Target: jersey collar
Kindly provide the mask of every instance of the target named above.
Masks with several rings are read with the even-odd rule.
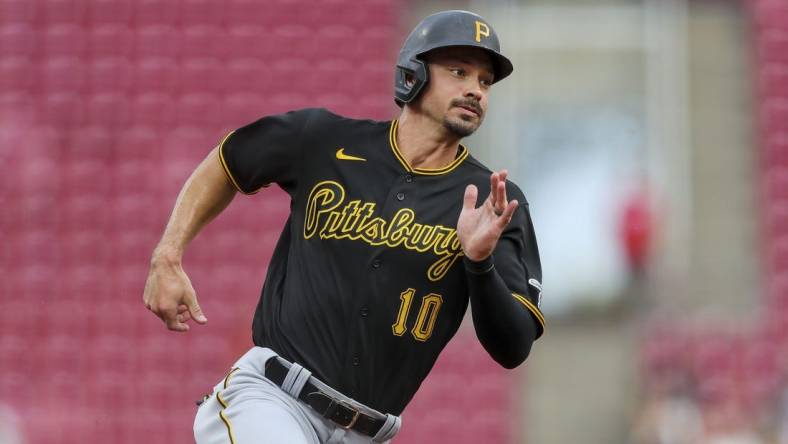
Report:
[[[468,151],[461,143],[459,146],[459,154],[451,163],[441,168],[436,169],[418,168],[414,168],[409,165],[407,161],[401,153],[397,144],[396,138],[398,125],[398,121],[396,119],[391,122],[389,133],[389,142],[394,155],[408,172],[424,175],[440,175],[448,173],[452,171],[460,165],[468,156]]]

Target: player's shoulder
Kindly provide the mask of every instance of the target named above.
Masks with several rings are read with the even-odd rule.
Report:
[[[316,130],[323,129],[327,130],[338,129],[367,129],[379,128],[383,126],[388,126],[391,122],[378,121],[370,119],[362,119],[354,118],[338,114],[325,108],[304,108],[293,112],[301,114],[306,120],[308,128],[312,130]]]
[[[465,162],[467,172],[470,176],[470,182],[477,186],[484,196],[489,192],[490,176],[494,171],[477,159],[469,154]],[[507,179],[506,183],[507,195],[508,199],[516,199],[521,205],[528,206],[528,202],[522,189],[511,179]]]

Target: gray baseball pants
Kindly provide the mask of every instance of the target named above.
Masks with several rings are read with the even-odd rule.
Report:
[[[287,386],[287,391],[265,377],[265,362],[271,358],[278,359],[275,352],[267,348],[253,347],[232,366],[233,370],[215,386],[213,392],[198,408],[194,424],[194,435],[197,444],[253,444],[270,443],[279,444],[388,443],[400,429],[401,421],[398,416],[386,415],[370,409],[337,392],[313,377],[300,366],[296,364],[291,367],[283,386]],[[352,405],[368,415],[387,420],[374,438],[341,427],[332,421],[324,418],[297,398],[307,380],[328,394]]]

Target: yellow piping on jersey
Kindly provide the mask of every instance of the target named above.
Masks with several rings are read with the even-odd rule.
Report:
[[[546,324],[545,319],[538,308],[529,300],[525,297],[516,293],[512,293],[512,296],[524,305],[528,309],[532,312],[537,319],[541,325],[544,331]]]
[[[219,149],[219,159],[222,166],[226,174],[231,181],[234,187],[240,192],[244,194],[250,195],[258,193],[261,189],[267,187],[268,184],[264,185],[257,189],[251,192],[247,192],[242,189],[237,182],[230,171],[224,158],[223,149],[225,143],[234,132],[233,130],[223,138],[218,147]]]
[[[436,169],[418,168],[412,168],[401,153],[396,140],[398,122],[395,118],[390,125],[389,138],[390,145],[395,156],[407,171],[423,175],[440,175],[448,173],[455,169],[468,157],[469,153],[467,149],[461,144],[459,145],[460,153],[450,164],[444,167]]]
[[[230,441],[231,444],[235,444],[236,443],[230,422],[224,413],[224,409],[228,408],[228,404],[223,400],[221,396],[221,392],[217,392],[216,396],[218,401],[222,407],[222,408],[219,412],[220,419],[223,421],[227,428]],[[223,388],[226,389],[228,385],[231,375],[240,368],[234,368],[229,372],[224,381]]]

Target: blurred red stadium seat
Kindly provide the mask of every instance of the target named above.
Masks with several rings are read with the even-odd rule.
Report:
[[[138,59],[153,58],[172,58],[176,56],[178,51],[178,38],[180,34],[174,26],[165,24],[159,24],[155,25],[148,25],[137,28],[135,36],[135,54]]]
[[[771,203],[766,203],[764,211],[765,216],[764,219],[763,229],[766,235],[775,238],[788,235],[788,200],[772,200]]]
[[[18,23],[13,23],[5,25],[0,25],[0,52],[2,58],[15,57],[21,57],[30,58],[34,56],[38,35],[34,28],[28,24]]]
[[[329,92],[336,89],[336,85],[340,80],[353,76],[354,68],[349,61],[342,59],[327,59],[308,69],[308,75],[299,80],[303,83],[302,89],[313,94],[317,94]]]
[[[0,23],[7,24],[30,24],[36,15],[38,3],[28,0],[0,0]]]
[[[786,23],[788,23],[788,5],[782,0],[759,0],[754,2],[754,20],[757,26],[762,29],[780,28],[784,28]]]
[[[205,157],[211,149],[218,144],[222,135],[192,124],[188,126],[181,126],[174,129],[165,137],[162,147],[162,158],[166,166],[180,161],[193,164],[191,169],[195,168],[201,159]],[[197,113],[197,109],[208,109],[212,100],[204,96],[198,96],[193,99],[195,104],[183,101],[180,103],[179,122],[193,122],[198,118],[187,113]]]
[[[92,93],[126,93],[131,85],[132,80],[131,76],[132,66],[128,59],[120,57],[109,57],[93,60],[89,66],[89,87]]]
[[[162,130],[170,128],[176,120],[175,113],[176,104],[173,96],[165,93],[151,92],[137,94],[132,98],[131,111],[132,121],[137,125],[154,128]]]
[[[224,119],[228,127],[235,129],[257,120],[263,116],[263,108],[265,101],[262,95],[241,93],[227,95],[223,101],[222,108]]]
[[[133,4],[134,8],[133,15],[133,19],[136,26],[141,27],[151,25],[168,25],[173,26],[178,24],[180,11],[179,2],[166,0],[136,0]]]
[[[764,141],[763,152],[761,156],[761,162],[764,167],[771,168],[775,167],[784,168],[788,168],[788,131],[772,131],[764,136]]]
[[[201,160],[227,132],[270,113],[319,104],[360,114],[370,107],[354,106],[371,92],[362,88],[380,85],[371,80],[358,87],[355,79],[373,74],[366,71],[347,80],[357,54],[367,53],[361,43],[369,26],[389,27],[394,11],[370,11],[366,3],[338,0],[320,6],[300,0],[275,0],[263,4],[256,0],[135,0],[0,0],[0,113],[30,114],[38,124],[33,138],[24,130],[25,149],[10,154],[13,165],[0,181],[0,202],[6,210],[0,217],[0,228],[10,239],[0,254],[0,293],[24,299],[21,303],[2,301],[8,315],[0,314],[0,391],[21,392],[31,374],[39,382],[19,404],[26,409],[22,419],[39,418],[30,442],[90,442],[98,436],[108,442],[178,443],[189,437],[195,399],[220,379],[235,356],[226,357],[240,337],[248,343],[248,327],[269,256],[288,213],[289,197],[275,187],[236,205],[222,223],[235,229],[208,236],[190,252],[188,266],[214,299],[206,341],[168,335],[165,326],[142,306],[141,296],[150,257],[180,187]],[[187,369],[171,352],[185,347],[197,351],[186,359],[199,369]],[[18,369],[20,363],[34,369],[29,376]],[[172,391],[173,380],[182,382],[182,392]],[[326,26],[329,17],[341,17],[341,23]],[[391,1],[370,3],[393,9]],[[382,59],[378,47],[367,54]],[[381,94],[390,108],[391,97]]]
[[[760,68],[759,73],[760,92],[763,97],[780,98],[788,99],[788,64],[774,63],[765,64]]]
[[[86,83],[85,69],[83,60],[73,57],[60,57],[47,60],[43,65],[43,76],[41,84],[45,90],[53,93],[62,92],[73,93],[82,91]]]
[[[36,101],[32,92],[23,89],[7,90],[0,88],[0,113],[18,113],[22,110],[31,110],[32,106]],[[2,61],[0,61],[0,72],[2,69]],[[4,74],[0,73],[1,78]]]
[[[261,61],[268,60],[268,57],[273,53],[273,49],[266,39],[271,29],[262,25],[259,20],[249,20],[251,24],[242,24],[231,26],[228,31],[222,46],[222,51],[230,61],[230,64],[238,59],[250,58]],[[253,15],[246,13],[247,19],[254,17]],[[237,0],[231,3],[232,4],[237,4]]]
[[[78,228],[73,228],[67,231],[59,238],[61,251],[60,258],[60,263],[65,266],[72,267],[77,267],[83,265],[102,266],[106,266],[112,257],[110,249],[110,245],[105,234],[95,229],[100,227],[106,231],[107,226],[100,226],[102,220],[107,218],[102,215],[100,219],[94,223],[89,222]],[[85,227],[90,227],[94,230],[86,230]]]
[[[788,167],[783,167],[775,166],[765,171],[763,175],[763,191],[768,198],[773,201],[778,200],[783,201],[788,200]]]
[[[200,132],[209,132],[211,128],[215,127],[222,124],[222,116],[218,116],[213,112],[221,105],[221,101],[218,95],[201,92],[196,92],[183,95],[178,102],[178,107],[176,113],[178,124],[186,127],[190,126],[201,129]]]
[[[48,124],[60,130],[67,130],[85,124],[85,112],[84,101],[80,94],[74,93],[55,93],[55,94],[43,96],[40,110],[42,120]]]
[[[756,34],[757,54],[761,63],[771,63],[775,62],[782,63],[788,63],[788,29],[766,29]]]
[[[89,25],[98,26],[109,24],[117,24],[125,26],[130,25],[133,14],[133,6],[134,2],[130,2],[122,0],[91,0],[88,4],[88,12],[87,16]]]
[[[501,411],[492,411],[479,408],[468,420],[462,422],[461,427],[464,431],[463,436],[464,442],[469,443],[485,442],[496,443],[516,442],[511,439],[510,424],[511,412],[507,410]]]
[[[221,45],[222,39],[216,37],[225,33],[219,26],[213,25],[192,25],[184,28],[177,34],[178,42],[178,53],[180,57],[186,58],[222,57]]]
[[[780,131],[788,133],[788,98],[776,97],[778,98],[767,98],[762,101],[759,114],[762,131],[766,134],[768,134]]]
[[[31,90],[37,74],[35,65],[27,59],[19,57],[13,58],[0,58],[0,91],[8,91],[19,92]]]
[[[81,58],[86,55],[87,37],[87,32],[85,28],[72,24],[62,24],[45,28],[43,32],[43,58],[50,59],[60,57],[70,57]]]
[[[62,0],[39,0],[39,4],[41,9],[41,17],[45,24],[70,23],[71,24],[82,24],[85,18],[86,8],[88,2],[84,1]]]
[[[399,36],[397,28],[388,23],[375,25],[371,24],[363,29],[361,39],[365,44],[359,47],[356,55],[358,63],[393,60],[399,48],[396,46]]]
[[[278,8],[270,1],[264,11],[261,7],[260,3],[255,0],[229,0],[225,2],[226,14],[225,20],[231,32],[235,28],[250,25],[262,25],[266,23],[276,23],[278,18]]]
[[[111,132],[106,128],[98,126],[86,126],[72,132],[70,139],[64,152],[64,160],[69,161],[87,158],[95,159],[104,162],[108,162],[111,158],[115,142],[117,136],[115,132]]]
[[[230,61],[223,67],[221,80],[223,88],[229,93],[237,92],[240,95],[247,93],[253,94],[273,90],[272,86],[277,83],[274,77],[268,72],[269,68],[263,61],[253,58],[238,58]]]
[[[136,216],[140,224],[145,226],[137,226],[130,223],[119,224],[114,227],[116,231],[114,235],[114,247],[118,253],[122,254],[122,263],[129,264],[141,264],[145,265],[149,264],[151,255],[158,241],[166,221],[161,213],[149,211],[146,214]],[[150,228],[155,225],[154,229]]]
[[[344,59],[349,60],[356,56],[361,46],[367,44],[358,35],[356,30],[351,26],[343,24],[329,24],[317,28],[313,38],[315,43],[310,54],[305,54],[306,58],[317,60]],[[339,6],[349,4],[349,2],[338,2],[324,8],[314,8],[324,14],[334,14],[337,12],[333,8]],[[321,23],[342,23],[347,21],[333,21],[327,17]]]
[[[182,92],[189,93],[197,92],[206,93],[218,93],[221,89],[225,81],[224,76],[224,69],[221,62],[218,58],[191,58],[183,61],[181,65],[179,85]]]
[[[134,48],[134,32],[128,25],[122,24],[101,24],[94,27],[90,28],[89,39],[89,49],[90,55],[93,59],[106,58],[117,58],[132,57]]]
[[[185,26],[201,24],[207,24],[220,25],[224,23],[227,6],[222,2],[218,2],[211,0],[181,0],[179,16],[182,24]]]
[[[178,75],[179,67],[173,58],[169,57],[152,57],[139,60],[135,66],[134,87],[137,93],[155,92],[166,93],[173,93],[177,87],[178,83]]]
[[[164,147],[161,134],[156,128],[144,126],[133,126],[122,131],[116,145],[116,158],[118,161],[139,160],[158,160],[160,157],[160,153]]]
[[[103,127],[112,130],[120,130],[131,124],[130,117],[130,108],[127,96],[121,92],[117,93],[112,92],[95,94],[88,97],[86,105],[86,116],[88,124]]]
[[[287,24],[274,27],[273,32],[267,32],[267,43],[272,50],[272,57],[275,59],[313,53],[318,49],[314,47],[320,45],[308,26],[296,24]]]
[[[91,263],[85,260],[73,267],[68,269],[69,273],[63,276],[66,278],[60,284],[62,292],[61,298],[61,302],[84,303],[88,301],[92,302],[99,301],[106,298],[111,297],[111,282],[107,270],[106,264],[100,264],[96,262]],[[91,252],[85,252],[87,256]]]
[[[61,210],[60,224],[62,229],[68,232],[75,232],[86,227],[91,227],[99,233],[105,232],[111,228],[109,214],[107,210],[107,198],[108,190],[101,190],[91,194],[83,194],[70,197]],[[89,250],[86,252],[80,254],[90,254]],[[67,235],[67,241],[72,240]],[[74,257],[77,261],[79,257]]]
[[[107,162],[102,159],[86,157],[88,158],[77,159],[65,165],[62,171],[63,177],[64,195],[81,196],[92,196],[90,195],[104,196],[109,188],[111,176],[111,171]]]
[[[144,241],[147,236],[136,236],[136,230],[140,230],[144,232],[155,232],[164,225],[159,214],[150,210],[155,207],[154,195],[117,193],[112,204],[113,224],[114,229],[121,233],[121,237],[117,239],[119,244],[128,244],[127,247],[132,247],[134,242],[139,241]],[[132,232],[130,240],[124,237],[127,231]],[[151,252],[155,245],[150,245]]]
[[[113,180],[112,192],[116,195],[133,196],[148,196],[157,197],[160,189],[162,179],[159,165],[156,161],[148,159],[143,159],[129,158],[120,162],[115,167],[115,173],[112,180]]]

